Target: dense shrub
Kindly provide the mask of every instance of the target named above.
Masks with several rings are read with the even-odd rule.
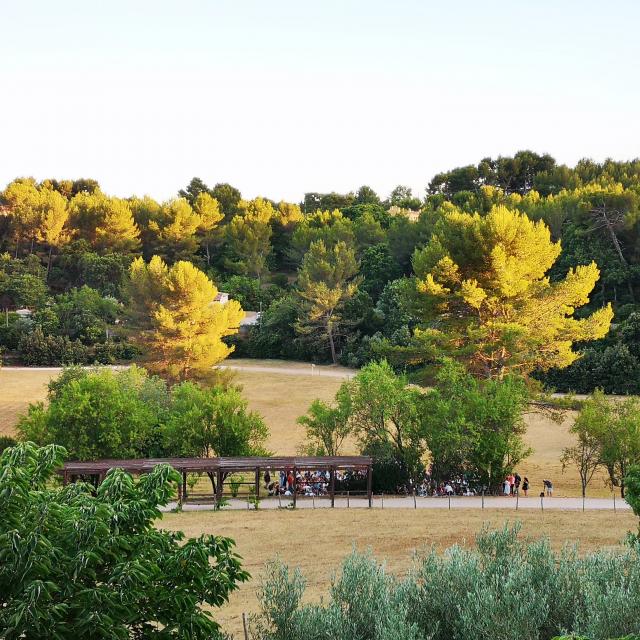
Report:
[[[23,336],[20,340],[18,347],[24,364],[30,366],[55,366],[77,364],[84,364],[88,361],[90,349],[77,340],[72,341],[66,336],[45,335],[40,327],[36,327],[35,330]]]
[[[518,525],[498,531],[484,531],[478,536],[475,550],[454,546],[441,556],[434,551],[416,560],[415,566],[405,579],[395,579],[369,554],[352,553],[343,564],[341,573],[333,582],[326,601],[318,605],[301,604],[304,592],[304,580],[298,572],[292,574],[279,562],[270,563],[261,592],[262,614],[254,622],[254,637],[263,640],[308,640],[336,638],[351,640],[546,640],[568,632],[594,640],[606,640],[640,632],[640,546],[631,546],[623,551],[601,551],[580,558],[575,549],[566,549],[558,554],[553,552],[547,540],[527,541],[518,538]]]

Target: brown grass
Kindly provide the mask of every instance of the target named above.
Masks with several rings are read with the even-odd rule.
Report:
[[[166,514],[159,527],[183,530],[188,537],[206,533],[228,536],[236,540],[238,553],[244,558],[244,566],[252,575],[252,579],[233,595],[218,617],[227,630],[239,634],[242,612],[256,612],[258,608],[256,596],[265,562],[279,555],[284,562],[301,568],[308,582],[307,600],[317,600],[327,592],[331,576],[354,545],[360,550],[371,549],[380,560],[384,560],[391,571],[401,576],[409,567],[414,553],[433,545],[440,551],[456,543],[473,544],[474,537],[484,524],[495,528],[515,520],[512,513],[498,510],[489,513],[476,510],[408,510],[394,509],[390,518],[388,511],[356,509],[290,511],[282,510],[210,512],[184,512],[180,514]],[[568,541],[578,541],[583,552],[619,545],[626,532],[637,528],[637,518],[628,513],[590,512],[523,512],[517,517],[523,526],[522,535],[532,537],[548,536],[557,551]]]
[[[315,397],[330,402],[342,382],[341,378],[331,378],[323,376],[271,374],[242,371],[234,373],[235,380],[241,385],[250,407],[263,415],[270,429],[270,436],[266,446],[275,454],[288,455],[297,453],[305,438],[304,428],[296,423],[297,418],[306,412]],[[529,477],[533,496],[542,489],[542,480],[549,477],[554,483],[556,496],[576,496],[580,494],[579,478],[574,468],[562,473],[560,458],[563,448],[574,443],[569,430],[574,416],[570,413],[562,426],[539,414],[529,414],[525,417],[528,427],[526,441],[534,450],[532,456],[523,462],[518,470],[521,475]],[[12,434],[19,415],[27,410],[28,403],[46,398],[46,385],[56,373],[47,371],[12,371],[8,369],[0,369],[0,433]],[[604,476],[594,479],[588,491],[590,496],[610,496],[610,490],[604,485]],[[273,362],[273,367],[300,368],[302,372],[309,372],[309,365],[303,363]],[[272,361],[257,361],[236,359],[229,363],[248,366],[253,364],[272,365]],[[345,453],[356,453],[356,444],[352,439],[345,448]]]

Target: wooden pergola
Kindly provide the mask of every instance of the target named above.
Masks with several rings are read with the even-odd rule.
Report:
[[[214,474],[216,481],[215,499],[218,503],[223,497],[224,479],[232,473],[253,472],[255,497],[260,499],[260,482],[262,471],[291,471],[296,479],[298,472],[311,471],[329,471],[329,495],[331,506],[335,506],[336,471],[366,471],[366,494],[370,508],[372,504],[372,458],[368,456],[321,456],[317,457],[297,456],[295,457],[233,457],[199,458],[107,459],[85,462],[68,462],[59,470],[65,485],[81,476],[92,476],[99,485],[110,469],[119,468],[133,475],[138,475],[151,472],[158,464],[168,464],[182,474],[182,481],[178,493],[178,500],[181,505],[188,498],[187,473],[199,473]],[[297,482],[294,482],[292,500],[295,507],[298,497]]]

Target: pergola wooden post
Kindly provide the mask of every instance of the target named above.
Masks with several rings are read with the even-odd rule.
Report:
[[[367,465],[367,485],[368,505],[370,509],[372,506],[372,465]]]
[[[187,487],[187,472],[183,470],[182,477],[182,497],[183,501],[186,501],[188,496]]]
[[[297,498],[297,468],[295,465],[293,468],[293,476],[294,480],[293,487],[293,507],[296,508]]]
[[[67,469],[64,469],[63,474],[63,486],[67,486],[67,485],[69,481],[69,474]]]
[[[259,499],[260,491],[260,467],[256,467],[255,470],[255,495],[256,499]]]
[[[330,485],[331,507],[335,507],[335,480],[336,470],[335,466],[331,466],[330,471]]]
[[[219,504],[222,498],[223,482],[223,478],[222,473],[219,468],[216,473],[216,503]]]

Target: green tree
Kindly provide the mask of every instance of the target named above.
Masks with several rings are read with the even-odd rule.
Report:
[[[359,440],[362,450],[390,451],[394,461],[399,465],[405,478],[415,483],[424,467],[427,445],[423,434],[421,408],[422,395],[419,390],[409,387],[405,376],[397,375],[386,361],[370,363],[363,368],[352,381],[344,383],[344,393],[348,394],[351,407],[351,424]]]
[[[352,410],[349,390],[345,387],[341,387],[337,393],[335,405],[332,406],[318,399],[314,400],[310,406],[306,415],[298,418],[297,422],[305,427],[307,440],[307,450],[310,455],[339,456],[346,437],[352,433],[353,429],[350,420]]]
[[[169,261],[186,260],[192,259],[198,247],[198,240],[196,235],[202,220],[185,198],[178,198],[164,203],[157,216],[148,223],[148,227],[153,236],[153,242],[154,252]]]
[[[328,341],[333,363],[337,363],[335,341],[341,319],[340,312],[345,303],[356,293],[358,285],[358,265],[353,251],[344,242],[339,242],[330,250],[321,240],[312,244],[304,259],[298,274],[298,284],[300,295],[305,304],[305,313],[295,328],[300,334],[307,335],[319,330],[325,335]]]
[[[212,281],[201,271],[188,262],[177,262],[169,268],[159,256],[154,256],[148,264],[139,258],[132,263],[130,270],[130,285],[132,321],[138,332],[136,339],[147,351],[152,366],[172,378],[182,380],[192,377],[206,377],[210,375],[213,366],[228,356],[233,349],[223,342],[223,338],[237,333],[240,321],[245,315],[237,301],[231,300],[225,304],[214,302],[218,291]]]
[[[393,258],[386,244],[380,243],[366,248],[362,253],[360,261],[360,273],[363,278],[361,288],[368,292],[374,300],[377,300],[387,284],[391,281],[400,277],[401,272],[397,263]]]
[[[624,400],[608,399],[601,390],[597,390],[585,401],[575,422],[575,432],[595,441],[599,449],[598,453],[601,464],[606,470],[612,487],[620,487],[621,497],[625,498],[625,478],[629,469],[640,462],[640,399],[633,397]]]
[[[163,448],[166,455],[185,457],[203,457],[220,456],[227,457],[268,455],[264,445],[269,433],[268,429],[260,415],[247,409],[247,403],[236,388],[223,389],[219,387],[204,389],[190,382],[184,382],[172,388],[170,409],[163,420],[161,429]],[[209,474],[214,493],[216,488],[214,474]]]
[[[165,403],[166,388],[157,378],[148,378],[144,370],[134,367],[119,373],[108,369],[91,372],[85,371],[67,377],[50,392],[47,405],[41,402],[30,405],[28,413],[19,419],[18,430],[23,439],[32,441],[40,445],[52,444],[63,445],[73,459],[90,460],[105,458],[132,458],[152,454],[157,438],[156,434],[160,411]]]
[[[120,311],[119,306],[113,298],[105,298],[97,291],[87,286],[77,289],[73,289],[56,297],[53,304],[35,314],[33,318],[34,322],[42,326],[46,333],[51,333],[66,336],[73,340],[79,339],[85,344],[92,344],[105,341],[107,329],[115,323]]]
[[[166,506],[180,480],[180,475],[167,465],[160,465],[134,483],[131,476],[118,469],[111,470],[96,490],[83,482],[56,489],[53,478],[65,455],[64,449],[52,445],[39,449],[30,443],[22,443],[3,452],[0,458],[0,556],[0,625],[5,639],[90,638],[187,638],[203,640],[222,636],[209,608],[221,606],[236,588],[249,577],[234,552],[232,540],[211,535],[187,540],[181,532],[170,532],[157,528],[157,520],[162,517],[159,507]]]
[[[546,275],[560,253],[560,243],[552,243],[548,228],[541,222],[535,223],[523,215],[501,206],[484,216],[455,212],[445,213],[435,227],[435,233],[425,248],[414,253],[413,262],[424,307],[426,328],[416,332],[416,338],[423,343],[427,353],[436,346],[464,360],[475,373],[487,377],[500,377],[511,371],[528,373],[535,369],[545,370],[551,367],[566,367],[580,355],[572,350],[573,342],[600,339],[608,332],[613,313],[611,307],[607,306],[582,319],[573,318],[574,310],[586,304],[600,273],[595,263],[571,269],[564,279],[552,283]]]
[[[241,192],[230,184],[224,183],[219,183],[214,186],[211,194],[219,203],[221,209],[227,221],[229,220],[238,213],[238,204],[241,199]]]
[[[125,200],[108,196],[98,191],[91,193],[82,191],[73,197],[69,204],[70,212],[69,224],[73,229],[76,237],[86,240],[99,251],[105,253],[117,252],[122,253],[135,253],[140,245],[140,231],[134,219],[130,204]]]
[[[268,259],[272,251],[271,239],[272,229],[268,219],[262,217],[262,212],[255,215],[236,215],[227,226],[227,241],[232,257],[225,261],[225,265],[234,272],[245,275],[250,274],[260,280],[268,271]]]
[[[216,241],[218,236],[217,231],[219,223],[223,220],[224,216],[217,201],[208,193],[202,192],[196,197],[193,206],[193,210],[200,220],[197,229],[197,236],[201,245],[205,252],[207,264],[211,263],[211,245]]]
[[[526,428],[522,417],[529,401],[529,393],[523,380],[514,376],[507,376],[500,380],[494,379],[480,380],[467,373],[461,365],[448,361],[438,372],[434,389],[424,395],[422,408],[424,435],[430,452],[433,478],[440,482],[446,481],[457,475],[468,475],[491,491],[497,490],[507,474],[515,468],[531,451],[524,443],[523,438]]]
[[[626,500],[632,508],[633,511],[636,516],[640,517],[640,465],[635,464],[628,469],[625,481],[625,485],[627,489]],[[638,539],[640,539],[640,522],[639,527]]]
[[[327,248],[331,248],[339,242],[343,242],[349,246],[355,248],[356,242],[353,221],[346,217],[338,210],[319,210],[308,216],[296,227],[292,235],[289,250],[290,258],[294,264],[300,264],[314,241],[322,240]]]
[[[581,483],[582,498],[586,497],[586,491],[595,473],[602,464],[601,455],[601,447],[598,438],[587,429],[585,427],[584,421],[572,425],[571,432],[577,436],[578,440],[577,444],[564,449],[561,459],[563,471],[569,466],[575,466],[578,471]]]
[[[194,177],[184,189],[179,190],[178,196],[187,200],[191,206],[194,206],[196,200],[199,195],[204,194],[212,195],[212,191],[199,177]]]

